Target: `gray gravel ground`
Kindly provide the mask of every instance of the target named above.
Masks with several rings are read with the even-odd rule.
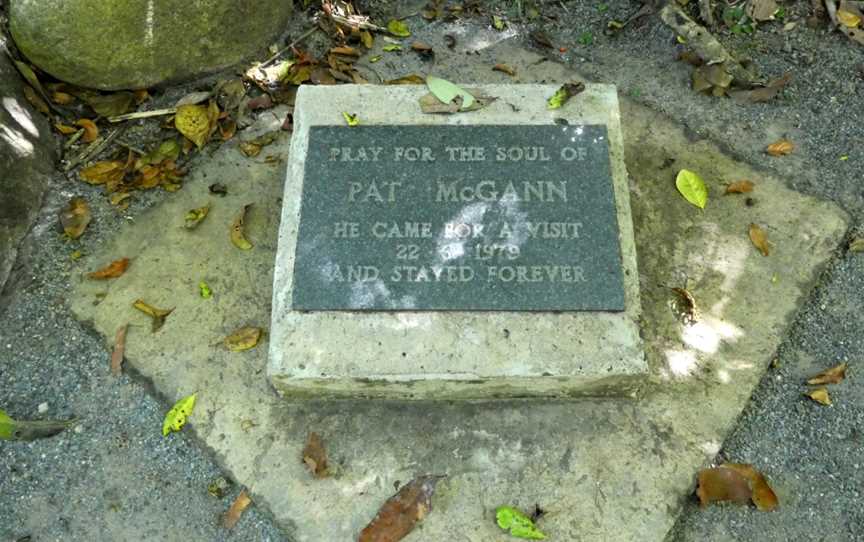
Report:
[[[65,304],[69,275],[91,269],[85,253],[106,238],[125,219],[107,207],[104,196],[89,187],[74,186],[75,193],[87,195],[95,217],[81,242],[64,242],[56,228],[56,207],[68,198],[64,190],[73,187],[59,180],[44,212],[44,219],[28,240],[24,267],[17,269],[0,304],[0,407],[14,418],[78,418],[78,425],[52,438],[30,442],[0,442],[0,541],[14,541],[30,535],[34,541],[209,540],[273,541],[286,540],[264,515],[251,506],[231,533],[217,523],[240,489],[236,486],[221,500],[208,494],[208,484],[223,474],[186,431],[163,439],[160,428],[167,405],[151,396],[145,385],[128,376],[111,377],[107,366],[110,355],[101,339],[73,319]],[[165,196],[156,192],[130,209],[130,217]],[[75,250],[83,250],[85,257],[74,263],[69,256]],[[39,413],[39,404],[47,403],[47,412]]]
[[[70,317],[65,305],[69,274],[91,269],[85,254],[111,234],[122,220],[92,188],[58,179],[41,224],[29,240],[25,258],[0,303],[0,406],[16,417],[38,417],[38,404],[48,402],[47,417],[78,416],[80,425],[56,437],[32,443],[0,443],[0,541],[32,535],[34,540],[284,540],[263,515],[251,508],[230,535],[216,524],[238,489],[220,501],[207,494],[206,485],[221,472],[186,432],[164,439],[159,431],[166,404],[152,398],[144,385],[126,376],[116,380],[107,374],[108,353],[102,342]],[[541,12],[558,18],[535,21],[565,53],[546,51],[599,81],[616,83],[622,92],[689,125],[696,137],[709,137],[725,143],[735,156],[781,173],[797,189],[838,202],[861,223],[864,213],[862,166],[864,162],[864,79],[858,74],[864,51],[840,35],[804,25],[809,1],[783,2],[796,26],[786,33],[782,23],[768,23],[751,36],[720,36],[729,48],[752,57],[765,75],[772,78],[791,70],[795,77],[783,96],[772,103],[741,106],[727,99],[703,97],[689,90],[690,67],[674,60],[677,48],[674,34],[654,17],[611,37],[602,33],[608,19],[627,19],[640,5],[622,0],[541,2]],[[690,501],[671,538],[677,542],[711,540],[864,540],[864,511],[861,494],[864,483],[864,385],[857,374],[864,354],[864,255],[839,254],[800,313],[779,353],[779,366],[768,373],[719,458],[752,463],[764,471],[781,496],[780,510],[761,514],[751,508],[728,506],[700,509]],[[89,197],[95,217],[81,246],[67,244],[53,228],[57,207],[72,191]],[[823,408],[803,397],[805,377],[841,361],[850,363],[850,378],[831,389],[835,405]],[[767,159],[763,147],[782,136],[797,143],[796,154],[782,159]],[[135,202],[125,216],[132,217],[167,196],[157,191]],[[379,2],[377,9],[409,14],[418,3]],[[512,15],[516,1],[486,3]],[[80,247],[86,257],[73,263],[68,255]],[[521,28],[525,46],[532,46],[527,26]],[[593,37],[590,45],[578,41],[587,31]],[[487,18],[470,24],[489,25]],[[425,25],[415,16],[411,25]]]

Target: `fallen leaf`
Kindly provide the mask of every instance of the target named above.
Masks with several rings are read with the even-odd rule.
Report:
[[[50,437],[59,433],[75,423],[76,419],[64,420],[43,420],[35,421],[15,420],[7,415],[3,410],[0,410],[0,440],[11,440],[30,441],[38,439]]]
[[[766,86],[747,90],[734,90],[729,92],[730,96],[737,101],[754,103],[759,102],[765,102],[774,98],[785,86],[792,78],[791,71],[778,79],[770,81]]]
[[[746,10],[747,15],[752,19],[756,21],[760,21],[773,20],[778,7],[776,0],[750,0]]]
[[[274,104],[272,99],[269,94],[261,94],[263,95],[251,99],[247,102],[247,106],[249,110],[259,110],[272,108]]]
[[[195,405],[197,393],[194,393],[177,401],[174,405],[168,412],[164,418],[162,431],[163,437],[168,435],[171,432],[176,432],[181,430],[186,423],[188,418],[192,413]]]
[[[225,529],[232,529],[240,519],[245,510],[252,502],[245,489],[243,489],[238,495],[223,518],[222,524]]]
[[[231,139],[235,134],[237,129],[237,123],[232,119],[226,119],[225,121],[219,123],[219,130],[223,141],[227,141]]]
[[[219,476],[208,484],[208,493],[212,496],[218,499],[224,498],[234,483],[222,476]]]
[[[174,105],[178,108],[187,105],[197,105],[211,98],[212,92],[208,90],[206,91],[195,91],[187,94],[180,98]]]
[[[425,84],[425,79],[417,74],[411,74],[411,75],[389,80],[384,82],[384,84],[389,85],[422,84]]]
[[[110,368],[113,376],[120,376],[122,370],[122,366],[125,350],[125,343],[128,324],[125,324],[117,329],[115,336],[115,343],[111,358]]]
[[[686,288],[674,287],[670,289],[678,296],[678,301],[676,304],[681,320],[686,324],[691,325],[699,321],[700,317],[700,313],[696,301],[694,297]]]
[[[323,478],[329,475],[328,468],[327,455],[321,438],[316,432],[310,432],[308,436],[307,441],[302,453],[302,459],[316,478]]]
[[[794,148],[794,144],[790,141],[785,139],[781,139],[771,144],[766,148],[766,152],[770,155],[775,157],[790,154]]]
[[[98,138],[99,134],[99,129],[92,120],[86,119],[79,119],[75,124],[85,129],[85,134],[81,137],[81,141],[85,143],[90,143],[94,141]]]
[[[506,23],[504,19],[496,15],[492,15],[492,25],[495,29],[499,31],[503,31],[506,27]]]
[[[749,236],[754,246],[761,252],[763,256],[768,256],[770,253],[770,249],[767,238],[767,234],[761,227],[754,223],[751,223],[749,227]]]
[[[352,127],[357,126],[361,123],[359,120],[358,115],[344,112],[342,114],[348,126]]]
[[[426,77],[426,83],[429,90],[442,104],[452,104],[457,97],[461,99],[461,105],[459,109],[465,110],[471,107],[474,102],[474,96],[464,90],[451,82],[431,75]]]
[[[728,73],[724,65],[721,63],[700,66],[693,71],[692,80],[692,86],[695,91],[716,96],[721,96],[725,94],[733,80],[733,76]]]
[[[238,352],[247,350],[255,347],[258,343],[262,334],[262,329],[257,327],[242,327],[223,339],[223,343],[227,349],[233,352]]]
[[[856,28],[861,22],[861,17],[853,12],[842,9],[838,9],[836,13],[837,19],[843,26],[850,28]]]
[[[166,160],[177,160],[181,152],[181,148],[176,139],[170,138],[163,141],[146,154],[138,158],[135,163],[134,169],[139,170],[145,165],[154,165],[159,164]]]
[[[82,197],[71,198],[67,207],[62,210],[59,216],[60,221],[65,233],[72,239],[78,239],[83,234],[91,219],[91,213],[87,201]]]
[[[720,466],[713,468],[701,470],[698,475],[698,486],[696,492],[701,508],[715,502],[731,502],[743,504],[751,500],[753,493],[746,477],[736,470]]]
[[[97,185],[103,184],[114,185],[120,183],[125,176],[126,168],[126,163],[118,160],[106,161],[97,162],[80,170],[79,175],[81,179],[90,184]]]
[[[252,204],[247,204],[242,209],[231,225],[230,234],[231,242],[238,248],[242,250],[249,250],[254,246],[246,239],[244,229],[245,216]]]
[[[846,363],[841,363],[814,376],[807,380],[807,384],[812,385],[835,384],[840,382],[845,378],[847,366]]]
[[[310,75],[310,82],[317,85],[336,85],[336,80],[330,71],[325,67],[319,67],[314,69]]]
[[[742,180],[727,184],[724,195],[731,194],[743,193],[747,193],[752,192],[754,187],[754,183],[748,180]]]
[[[570,82],[562,85],[547,101],[547,108],[551,110],[561,108],[569,99],[585,90],[585,85],[581,82]]]
[[[864,252],[864,237],[859,237],[861,238],[856,238],[850,241],[848,249],[852,252]]]
[[[704,182],[698,174],[689,170],[683,169],[677,174],[676,181],[676,187],[681,194],[689,203],[702,209],[706,206],[708,198],[708,191]]]
[[[385,46],[381,49],[385,52],[393,52],[402,51],[402,46],[398,44],[389,44]]]
[[[107,279],[116,278],[122,275],[128,267],[130,261],[129,258],[122,258],[111,262],[108,266],[90,273],[86,276],[91,279]]]
[[[204,299],[208,299],[212,297],[212,291],[209,286],[206,282],[202,280],[198,284],[200,296]]]
[[[546,539],[546,535],[536,527],[534,520],[517,509],[509,506],[501,506],[496,509],[496,522],[498,526],[506,531],[513,537],[531,540],[542,540]]]
[[[371,63],[375,63],[379,61],[383,58],[382,55],[375,55],[371,57],[370,56],[369,61]]]
[[[70,95],[70,94],[58,91],[56,91],[51,94],[51,100],[55,103],[61,105],[66,105],[71,104],[75,100],[74,96]]]
[[[829,393],[826,387],[821,387],[811,391],[805,395],[811,399],[823,405],[830,406],[832,403],[830,398]]]
[[[109,117],[121,115],[127,112],[135,102],[135,95],[131,92],[122,91],[106,95],[99,95],[91,96],[86,99],[87,104],[101,117]]]
[[[139,89],[134,91],[133,90],[133,95],[135,103],[139,105],[147,101],[150,97],[149,93],[147,89]]]
[[[175,126],[179,132],[195,144],[199,150],[205,145],[210,133],[210,118],[208,107],[190,104],[178,107],[175,117]]]
[[[138,299],[133,303],[133,307],[146,314],[152,318],[152,326],[151,331],[155,333],[157,331],[163,326],[166,318],[174,310],[173,308],[164,310],[153,307],[142,300],[142,299]]]
[[[238,144],[239,149],[246,157],[254,157],[261,153],[262,147],[254,143],[247,141],[243,141]]]
[[[685,62],[695,67],[698,67],[704,65],[704,61],[699,55],[694,52],[687,50],[682,50],[684,51],[679,51],[676,60]]]
[[[24,84],[23,89],[25,97],[30,104],[38,111],[46,115],[50,115],[50,109],[46,101],[31,87]]]
[[[769,485],[764,475],[749,464],[726,463],[719,467],[733,470],[744,476],[748,481],[752,494],[751,499],[759,511],[770,511],[775,509],[779,504],[778,498]]]
[[[432,504],[431,500],[437,484],[444,476],[419,476],[403,486],[398,492],[384,503],[373,520],[361,531],[357,542],[398,542],[413,530],[417,522],[422,521],[432,510]]]
[[[374,44],[374,38],[369,31],[364,30],[360,32],[361,41],[367,49],[371,49]]]
[[[27,64],[21,61],[16,60],[14,63],[16,67],[21,74],[30,85],[44,95],[46,95],[46,93],[33,69]]]
[[[185,229],[195,229],[204,219],[208,215],[210,208],[209,204],[201,207],[189,210],[184,217],[185,221]]]
[[[492,70],[502,72],[508,74],[506,75],[515,76],[516,74],[516,70],[508,65],[499,63],[493,66]]]
[[[58,122],[53,125],[57,130],[59,132],[64,135],[70,135],[76,133],[79,129],[71,126],[69,126]]]
[[[389,33],[395,36],[400,37],[409,37],[411,33],[407,25],[403,21],[394,19],[388,22],[387,29]]]
[[[548,36],[542,31],[537,30],[530,33],[530,37],[536,45],[547,48],[552,48],[553,46]]]

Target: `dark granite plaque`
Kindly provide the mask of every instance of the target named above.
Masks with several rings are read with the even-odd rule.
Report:
[[[617,218],[610,168],[606,126],[598,125],[508,126],[343,126],[311,127],[306,160],[295,264],[292,305],[296,310],[413,310],[624,311],[624,298]]]

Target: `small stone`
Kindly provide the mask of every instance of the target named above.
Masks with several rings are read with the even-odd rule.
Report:
[[[47,412],[49,408],[48,402],[44,402],[38,405],[38,411],[41,415]]]

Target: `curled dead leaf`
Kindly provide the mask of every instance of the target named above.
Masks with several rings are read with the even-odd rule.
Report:
[[[807,384],[812,385],[837,384],[843,380],[846,377],[847,363],[841,363],[814,376],[807,380]]]
[[[120,376],[122,369],[122,363],[124,358],[126,333],[128,328],[128,324],[125,324],[117,330],[115,337],[115,345],[112,352],[110,368],[113,376]]]
[[[90,143],[94,141],[98,138],[99,134],[99,129],[92,120],[88,119],[79,119],[75,124],[85,129],[84,135],[81,137],[81,141],[86,143]]]
[[[316,432],[310,432],[307,438],[307,441],[302,453],[302,460],[308,467],[312,473],[316,478],[323,478],[329,475],[327,456],[322,439]]]
[[[785,139],[781,139],[767,146],[766,151],[769,155],[777,157],[790,154],[794,149],[794,144],[790,141]]]
[[[133,307],[146,314],[152,318],[152,327],[151,331],[155,333],[157,331],[163,326],[166,318],[175,309],[158,309],[148,304],[141,299],[137,299],[133,304]]]
[[[89,205],[84,197],[73,197],[59,215],[59,219],[66,235],[73,239],[78,239],[83,234],[91,219],[91,214]]]
[[[717,467],[700,471],[698,475],[698,487],[696,493],[700,500],[700,506],[704,507],[715,502],[731,502],[743,504],[752,500],[760,511],[770,511],[777,507],[779,503],[777,498],[764,476],[750,465],[728,463]]]
[[[233,352],[237,352],[251,349],[257,345],[262,335],[262,329],[257,327],[242,327],[223,339],[223,343],[227,349]]]
[[[90,184],[97,185],[103,184],[112,185],[120,183],[125,175],[126,165],[125,161],[114,160],[110,161],[101,161],[93,164],[80,170],[79,175],[81,179]]]
[[[189,210],[185,216],[185,229],[195,229],[204,219],[208,215],[210,208],[209,204],[201,207]]]
[[[444,476],[425,475],[419,476],[403,486],[398,492],[384,503],[373,520],[361,531],[357,542],[397,542],[411,532],[417,523],[425,518],[432,510],[432,504],[431,500],[437,484]]]
[[[736,181],[727,185],[725,190],[724,195],[728,194],[747,193],[752,192],[754,187],[754,183],[748,180],[739,180],[741,181]]]
[[[397,85],[410,84],[415,85],[425,84],[425,80],[423,77],[416,74],[412,74],[410,75],[395,79],[392,79],[384,82],[384,84],[389,85]]]
[[[55,103],[59,105],[67,105],[71,104],[75,99],[73,95],[64,92],[56,91],[51,94],[51,100]]]
[[[826,387],[825,386],[813,390],[806,394],[805,395],[814,401],[823,405],[829,406],[832,404],[829,393]]]
[[[494,65],[492,69],[494,71],[498,71],[506,74],[512,76],[516,76],[516,70],[507,64],[503,64],[499,63]]]
[[[130,262],[129,258],[122,258],[112,262],[107,266],[96,271],[87,274],[87,277],[91,279],[109,279],[116,278],[124,274],[128,267]]]
[[[768,256],[770,253],[770,247],[767,238],[767,234],[761,227],[754,223],[751,223],[749,227],[749,236],[752,243],[762,254],[764,256]]]
[[[232,529],[237,523],[245,510],[252,502],[245,489],[243,489],[238,495],[223,518],[222,524],[225,529]]]
[[[742,475],[748,480],[752,493],[751,499],[756,506],[760,511],[770,511],[776,508],[779,504],[779,500],[762,473],[755,469],[752,465],[748,464],[726,463],[720,467],[731,469],[736,471]]]

